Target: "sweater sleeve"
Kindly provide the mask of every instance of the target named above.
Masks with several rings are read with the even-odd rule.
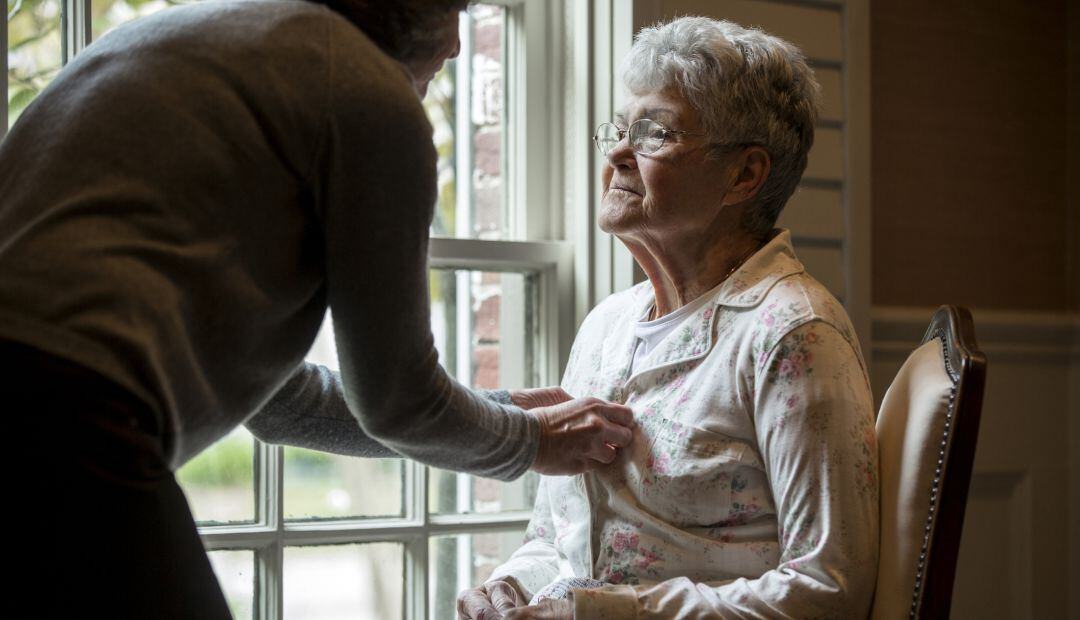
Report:
[[[323,226],[328,298],[333,315],[344,399],[366,434],[401,455],[441,468],[509,480],[523,475],[536,457],[540,426],[535,416],[512,406],[499,405],[474,393],[450,378],[439,364],[430,325],[427,258],[429,229],[436,195],[436,156],[429,122],[404,70],[353,30],[348,36],[330,36],[329,100],[324,139],[312,176]]]
[[[305,362],[258,412],[246,421],[245,425],[254,436],[266,443],[288,445],[350,456],[396,458],[401,456],[373,439],[364,432],[346,405],[340,375],[322,366]]]
[[[696,583],[684,577],[649,585],[611,586],[596,590],[575,590],[575,619],[584,620],[603,618],[668,619],[709,618],[865,618],[869,610],[876,578],[878,543],[878,503],[877,454],[871,397],[866,373],[851,344],[833,327],[817,320],[793,329],[760,359],[755,380],[755,427],[777,508],[781,555],[778,566],[753,579],[742,578],[720,583]]]
[[[364,432],[346,405],[340,374],[320,365],[304,363],[258,412],[246,421],[245,425],[254,436],[266,443],[287,445],[349,456],[381,458],[397,458],[401,456],[373,439]],[[478,390],[479,394],[492,401],[506,404],[510,403],[509,393],[504,390]]]

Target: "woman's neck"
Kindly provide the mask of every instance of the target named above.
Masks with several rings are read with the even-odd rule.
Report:
[[[649,279],[655,293],[655,309],[651,318],[655,319],[675,311],[717,286],[739,267],[762,244],[760,239],[741,233],[707,241],[660,242],[646,237],[622,240]]]

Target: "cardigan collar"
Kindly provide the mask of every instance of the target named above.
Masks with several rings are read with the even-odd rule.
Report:
[[[631,379],[663,367],[704,357],[712,349],[716,332],[714,326],[722,308],[747,309],[757,306],[780,280],[806,270],[796,257],[791,244],[790,232],[785,229],[776,229],[769,240],[726,280],[716,293],[713,301],[705,304],[681,322],[646,359],[647,366],[638,371]],[[645,282],[634,306],[635,317],[642,316],[655,299],[652,288]],[[627,366],[631,363],[633,350],[630,346]],[[735,318],[729,315],[729,321]]]

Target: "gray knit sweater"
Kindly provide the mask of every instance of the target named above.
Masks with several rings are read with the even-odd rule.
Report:
[[[540,428],[534,416],[476,395],[450,379],[438,364],[430,328],[426,254],[436,183],[431,128],[403,67],[383,54],[359,29],[323,6],[298,0],[244,0],[184,5],[118,28],[83,51],[28,108],[0,145],[0,338],[19,341],[94,369],[144,399],[162,418],[167,459],[175,468],[246,420],[265,437],[354,454],[387,454],[371,437],[395,452],[444,468],[509,479],[524,473],[536,455]],[[340,380],[302,362],[328,306],[332,309],[342,372]]]

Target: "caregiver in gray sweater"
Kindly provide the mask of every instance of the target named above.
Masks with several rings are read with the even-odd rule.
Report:
[[[554,390],[480,396],[455,383],[439,365],[430,330],[426,254],[435,198],[435,149],[419,97],[442,62],[457,53],[457,16],[465,0],[325,0],[244,0],[187,5],[117,28],[78,55],[24,113],[0,145],[0,390],[14,455],[41,465],[20,470],[20,501],[35,508],[23,565],[70,566],[66,595],[50,602],[84,616],[106,611],[109,617],[216,617],[228,614],[172,471],[242,422],[263,439],[356,455],[404,455],[436,466],[509,480],[531,469],[548,474],[576,473],[610,461],[630,441],[632,417],[627,408],[594,400],[573,400]],[[341,375],[302,363],[329,305],[333,312]],[[553,405],[525,411],[510,403]]]

